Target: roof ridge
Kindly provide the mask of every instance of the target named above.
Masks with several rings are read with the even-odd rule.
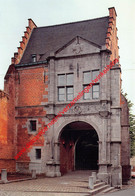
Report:
[[[101,17],[92,19],[83,20],[81,21],[71,22],[59,24],[47,26],[43,26],[35,28],[34,30],[36,30],[42,28],[46,28],[53,27],[66,25],[78,23],[86,22],[90,21],[95,20],[106,18],[109,18],[109,16],[103,16],[105,17]]]

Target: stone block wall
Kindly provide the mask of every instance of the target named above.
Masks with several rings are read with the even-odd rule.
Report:
[[[127,101],[123,95],[121,95],[121,109],[122,107],[121,114],[121,142],[122,140],[121,145],[121,157],[122,173],[122,180],[123,184],[127,184],[131,178],[131,174],[130,157],[130,143],[129,126],[129,114],[128,105]]]

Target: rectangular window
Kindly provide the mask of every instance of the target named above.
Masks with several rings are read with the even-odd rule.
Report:
[[[32,62],[36,62],[37,61],[36,54],[33,54],[32,57]]]
[[[74,96],[74,86],[73,88],[74,81],[74,77],[73,73],[68,73],[70,74],[59,74],[58,77],[58,101],[66,101],[73,100]]]
[[[37,160],[41,159],[41,149],[35,149],[36,157]]]
[[[86,84],[89,84],[91,81],[91,72],[84,72],[84,82],[82,83]]]
[[[89,92],[84,93],[84,99],[87,100],[91,98],[91,90],[90,88]],[[86,85],[84,85],[83,88],[83,90],[88,86]]]
[[[74,77],[73,79],[73,74],[67,74],[67,78],[66,85],[73,85],[73,81]]]
[[[67,100],[73,100],[74,96],[73,98],[73,87],[67,87]]]
[[[36,131],[37,129],[36,124],[36,120],[30,120],[30,131]]]
[[[58,90],[58,100],[60,101],[64,101],[65,99],[65,87],[59,87]]]
[[[83,75],[83,91],[87,86],[87,85],[91,83],[91,73],[89,70],[88,72],[84,72]],[[85,95],[82,97],[86,100],[87,100],[91,99],[90,90],[89,90],[88,94],[87,92],[83,94]]]
[[[92,95],[93,99],[98,99],[99,97],[99,84],[96,84],[92,86]]]
[[[99,75],[99,70],[95,70],[91,71],[83,72],[83,89],[85,89],[92,81],[93,80],[97,78],[95,77]],[[89,92],[84,93],[84,99],[87,100],[94,99],[98,99],[99,97],[99,83],[96,83],[96,85],[93,85],[91,89],[90,88]]]
[[[62,75],[58,75],[58,86],[65,86],[65,75],[64,74]]]
[[[96,71],[92,71],[92,80],[96,79],[96,76],[100,75],[99,74],[99,70],[94,70]]]

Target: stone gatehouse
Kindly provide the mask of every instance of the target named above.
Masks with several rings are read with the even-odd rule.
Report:
[[[116,23],[116,13],[115,8],[109,8],[109,16],[95,19],[65,24],[43,27],[37,27],[33,21],[29,18],[29,24],[25,31],[17,53],[15,53],[10,66],[5,77],[5,92],[9,95],[8,108],[12,107],[8,115],[8,121],[12,123],[8,130],[14,136],[12,141],[15,147],[14,156],[46,125],[81,91],[104,69],[104,67],[116,58],[119,59],[118,48],[118,43]],[[26,173],[30,173],[32,169],[36,169],[36,173],[43,173],[51,177],[63,175],[69,171],[78,170],[97,170],[99,179],[111,183],[112,186],[118,187],[122,185],[122,181],[127,182],[130,178],[130,172],[129,159],[130,155],[129,140],[129,130],[127,102],[121,95],[121,67],[119,62],[104,75],[100,81],[94,84],[88,93],[85,93],[83,97],[68,111],[38,140],[21,156],[16,161],[16,171]],[[121,104],[121,99],[123,99],[124,105]]]

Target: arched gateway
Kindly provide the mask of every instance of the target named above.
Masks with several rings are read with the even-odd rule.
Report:
[[[85,122],[81,121],[76,121],[70,123],[63,127],[61,131],[59,136],[60,148],[60,170],[61,174],[64,174],[70,171],[77,170],[97,170],[98,168],[98,143],[99,139],[96,130],[89,124]]]

